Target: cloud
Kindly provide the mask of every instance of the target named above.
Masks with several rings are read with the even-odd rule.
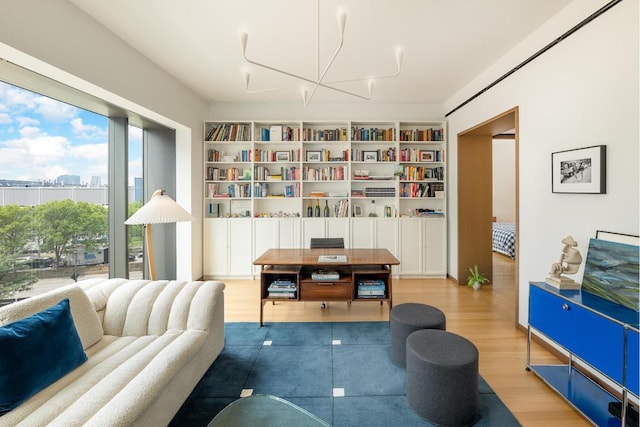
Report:
[[[96,125],[84,124],[82,118],[75,118],[70,122],[74,135],[86,140],[92,140],[97,138],[102,139],[106,139],[108,136],[108,128],[101,127]]]
[[[0,113],[0,124],[9,124],[13,121],[11,117],[8,113]]]
[[[16,120],[20,126],[21,127],[23,127],[33,125],[37,125],[40,123],[37,119],[30,117],[22,116],[20,116],[16,118]]]
[[[79,109],[75,107],[47,97],[40,96],[35,101],[37,104],[36,110],[45,120],[50,121],[59,122],[68,121],[76,117],[79,113]]]
[[[108,164],[108,145],[106,142],[101,144],[85,144],[77,146],[71,147],[69,150],[69,155],[73,156],[73,157],[87,160],[98,161]]]

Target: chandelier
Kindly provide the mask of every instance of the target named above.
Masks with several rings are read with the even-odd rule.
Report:
[[[360,77],[336,81],[325,81],[325,77],[343,47],[344,39],[344,33],[347,17],[345,10],[338,10],[337,15],[338,29],[340,37],[338,45],[329,61],[322,72],[320,72],[319,54],[320,50],[320,23],[319,0],[317,0],[317,56],[316,54],[317,62],[316,66],[317,72],[315,79],[307,77],[297,74],[262,63],[258,62],[247,57],[246,50],[249,37],[248,33],[242,32],[240,36],[243,57],[247,63],[292,77],[305,83],[294,86],[280,87],[260,89],[250,89],[251,73],[247,70],[243,71],[243,75],[245,86],[247,93],[254,93],[295,88],[300,88],[304,106],[308,105],[319,87],[321,87],[352,96],[365,100],[372,99],[374,85],[376,80],[386,78],[396,77],[400,74],[403,52],[401,48],[396,48],[395,55],[397,70],[395,73],[372,76]],[[360,82],[358,81],[366,82],[367,93],[363,94],[350,91],[337,87],[334,85],[351,82]]]

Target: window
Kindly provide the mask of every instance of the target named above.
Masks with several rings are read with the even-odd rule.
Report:
[[[108,165],[109,118],[0,81],[0,299],[23,298],[50,290],[52,284],[62,286],[87,277],[109,277],[109,192]],[[134,204],[141,201],[141,192],[136,191],[142,178],[142,129],[130,126],[129,200]],[[141,233],[133,228],[130,233],[130,268],[134,271],[143,258],[137,256],[141,250]]]

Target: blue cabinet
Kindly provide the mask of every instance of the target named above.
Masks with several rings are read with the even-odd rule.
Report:
[[[530,283],[527,369],[531,370],[559,393],[581,412],[598,425],[622,425],[608,411],[608,402],[619,401],[613,395],[585,377],[581,372],[573,368],[573,362],[578,359],[591,370],[606,377],[619,386],[623,402],[627,403],[628,391],[638,397],[638,313],[589,293],[578,290],[559,290],[544,283]],[[536,365],[531,363],[530,354],[530,345],[532,332],[550,339],[567,352],[569,362],[565,365]]]

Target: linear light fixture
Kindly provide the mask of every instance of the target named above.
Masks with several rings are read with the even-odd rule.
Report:
[[[310,78],[255,61],[247,57],[246,51],[249,37],[248,33],[242,32],[240,36],[243,57],[247,63],[295,78],[305,83],[293,86],[279,87],[260,89],[250,89],[251,76],[250,71],[246,70],[242,73],[246,89],[248,93],[254,93],[295,88],[300,88],[305,107],[307,106],[313,97],[319,87],[325,88],[362,99],[369,100],[372,98],[375,80],[393,77],[397,77],[401,71],[403,52],[401,48],[397,48],[395,53],[397,68],[396,73],[373,76],[360,77],[336,81],[325,81],[325,77],[343,47],[344,39],[344,33],[347,17],[345,10],[339,10],[337,14],[338,27],[340,38],[338,45],[333,55],[321,73],[320,67],[320,21],[319,0],[317,0],[317,53],[316,57],[317,67],[317,73],[315,79]],[[335,86],[337,84],[360,81],[366,81],[368,91],[365,95],[343,89]]]

